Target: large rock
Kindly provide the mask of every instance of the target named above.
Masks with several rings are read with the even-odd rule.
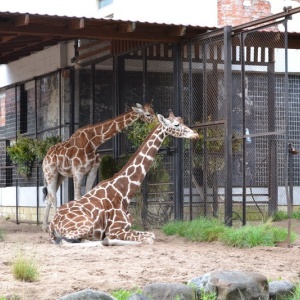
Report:
[[[176,299],[181,300],[195,300],[195,293],[193,289],[193,288],[183,284],[163,283],[156,283],[154,284],[150,284],[145,286],[142,290],[142,294],[152,300],[172,300]]]
[[[270,300],[284,300],[293,295],[296,289],[296,286],[293,284],[287,281],[282,280],[280,281],[274,281],[269,283],[269,292]]]
[[[59,300],[101,300],[115,300],[117,299],[105,293],[96,291],[90,289],[86,289],[81,291],[66,295],[60,298]]]
[[[258,273],[229,270],[230,271],[225,270],[223,271],[213,271],[196,278],[194,278],[189,281],[189,285],[198,289],[199,293],[201,289],[209,293],[216,293],[218,297],[218,300],[236,300],[240,299],[247,300],[269,300],[269,291],[268,282],[266,277]]]

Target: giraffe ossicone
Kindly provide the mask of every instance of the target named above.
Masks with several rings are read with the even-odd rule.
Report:
[[[138,149],[123,168],[111,178],[97,184],[94,188],[79,199],[75,201],[68,202],[57,209],[53,219],[49,226],[49,233],[51,240],[57,243],[62,240],[70,242],[81,242],[82,240],[97,241],[102,241],[102,245],[117,245],[143,243],[153,243],[155,239],[154,233],[150,232],[135,231],[131,229],[132,221],[130,214],[128,212],[130,201],[137,191],[150,167],[157,152],[168,135],[179,138],[198,139],[199,137],[198,133],[186,126],[183,122],[182,118],[176,116],[170,111],[168,119],[161,115],[157,115],[159,123],[151,132]]]
[[[92,125],[88,125],[80,128],[67,140],[50,147],[43,161],[42,167],[44,175],[45,186],[43,190],[46,201],[46,207],[42,230],[46,231],[48,224],[48,220],[51,207],[53,205],[55,212],[57,207],[57,199],[56,194],[59,187],[66,177],[73,177],[74,185],[74,200],[81,198],[81,187],[82,181],[85,175],[87,176],[86,185],[86,192],[90,191],[93,186],[101,160],[99,155],[96,151],[99,146],[116,135],[121,132],[134,122],[140,119],[148,123],[153,122],[156,118],[154,111],[149,103],[142,105],[138,103],[126,112],[114,118]]]

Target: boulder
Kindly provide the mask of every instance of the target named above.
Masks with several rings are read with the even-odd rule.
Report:
[[[287,281],[282,280],[280,281],[273,281],[269,283],[269,292],[270,300],[284,300],[293,295],[296,289],[296,286],[293,284]]]
[[[205,274],[199,277],[191,279],[188,284],[198,290],[198,294],[201,294],[201,290],[207,293],[214,293],[218,296],[218,300],[235,300],[239,299],[248,300],[253,300],[257,299],[264,300],[269,300],[269,290],[267,278],[259,273],[230,270],[223,270],[221,271],[213,271]]]
[[[195,300],[195,294],[194,289],[184,284],[162,283],[153,283],[155,284],[150,284],[145,286],[142,290],[142,294],[152,300],[172,300],[176,299],[181,300]]]
[[[64,296],[58,299],[61,300],[88,300],[86,299],[93,300],[115,300],[117,299],[105,293],[96,291],[90,289],[87,289],[80,291],[70,294]]]

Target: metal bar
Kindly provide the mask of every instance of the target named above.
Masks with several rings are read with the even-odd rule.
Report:
[[[226,120],[225,129],[225,174],[227,174],[225,185],[225,224],[232,227],[232,74],[231,51],[232,47],[231,32],[231,26],[225,26],[224,29],[224,77],[225,99],[226,104],[225,111],[226,109],[225,116]]]
[[[207,96],[208,92],[207,91],[207,83],[208,85],[207,76],[207,43],[204,43],[203,48],[203,101],[203,109],[202,107],[203,113],[202,120],[206,122],[202,123],[203,126],[204,124],[204,138],[208,138],[206,136],[206,132],[205,127],[208,127],[210,122],[207,122],[207,117],[208,113],[207,102],[208,97]],[[203,159],[204,163],[203,168],[203,191],[204,195],[203,204],[203,212],[204,216],[207,216],[207,208],[208,198],[207,191],[208,179],[207,181],[208,173],[208,168],[207,149],[207,145],[208,144],[204,143],[203,154]]]
[[[175,145],[178,148],[178,152],[174,154],[174,161],[175,177],[174,175],[175,193],[174,197],[175,199],[175,220],[183,220],[183,203],[182,172],[183,163],[182,160],[182,139],[175,139]],[[182,73],[181,72],[181,44],[175,44],[174,47],[174,73],[173,71],[174,77],[174,101],[175,111],[177,115],[181,115],[182,111],[181,102],[181,81],[180,81]]]
[[[269,165],[269,196],[270,200],[269,201],[268,212],[270,216],[274,214],[277,210],[278,206],[278,186],[277,179],[277,151],[275,135],[269,135],[268,138]],[[271,132],[275,130],[276,109],[275,106],[275,52],[274,48],[269,48],[268,79],[268,131]]]
[[[242,101],[242,132],[245,134],[246,123],[245,112],[246,107],[245,106],[246,97],[245,94],[245,63],[244,42],[244,38],[246,38],[246,34],[241,33],[240,36],[241,50],[240,48],[241,74],[241,79]],[[243,159],[242,164],[242,195],[243,193],[242,200],[242,224],[246,226],[246,140],[244,136],[243,141],[243,146],[242,155]]]
[[[288,21],[286,17],[285,19],[284,25],[285,29],[285,40],[284,38],[285,44],[285,77],[284,75],[285,81],[285,91],[284,95],[285,99],[285,119],[286,125],[285,146],[285,184],[286,194],[288,218],[288,233],[287,240],[288,246],[290,246],[291,240],[291,219],[292,209],[290,195],[289,191],[288,176],[288,161],[289,151],[288,146],[289,142],[288,138],[289,130],[289,91],[288,70]]]
[[[142,220],[144,229],[145,231],[148,227],[148,194],[149,176],[147,173],[144,180],[143,179],[142,188],[142,199],[143,203],[142,214]],[[142,53],[142,57],[143,69],[142,73],[143,87],[142,94],[143,92],[143,104],[146,103],[147,97],[147,59],[146,52],[145,48],[143,48]]]
[[[17,142],[18,125],[18,118],[17,120],[18,111],[17,106],[18,108],[17,89],[17,85],[15,85],[15,138]],[[18,180],[18,176],[17,167],[16,170],[16,223],[19,224],[19,219],[18,215],[19,209],[19,205],[18,188],[18,184],[19,184]]]
[[[192,46],[190,41],[187,46],[189,70],[189,119],[189,123],[192,124],[193,119],[192,115],[192,111],[193,95],[192,73]],[[193,208],[192,181],[193,172],[192,161],[192,143],[193,142],[189,141],[190,145],[189,154],[189,175],[190,173],[189,180],[189,208],[190,220],[194,219],[193,218]]]
[[[39,168],[37,164],[36,171],[36,197],[37,201],[36,220],[37,226],[39,223],[39,187]],[[38,116],[37,109],[37,82],[36,78],[34,81],[35,87],[34,86],[35,92],[34,98],[35,102],[35,134],[36,140],[38,137],[37,132],[38,124],[37,120]]]
[[[75,71],[76,70],[72,69],[70,71],[70,97],[69,116],[69,136],[70,136],[74,133],[75,127],[75,80]],[[69,201],[74,199],[74,187],[73,180],[72,178],[68,178],[68,199]]]

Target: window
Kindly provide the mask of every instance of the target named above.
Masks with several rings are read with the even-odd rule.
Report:
[[[113,3],[113,0],[99,0],[98,4],[98,8],[100,9],[108,5]]]

